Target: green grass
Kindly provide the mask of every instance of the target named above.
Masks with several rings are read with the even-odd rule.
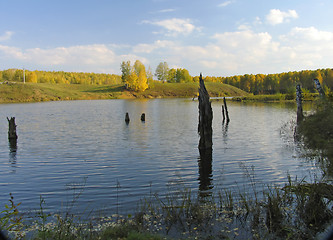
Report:
[[[128,91],[121,85],[95,85],[73,84],[61,84],[39,83],[18,83],[4,84],[0,85],[0,103],[23,102],[59,101],[60,100],[81,100],[127,98],[146,98],[185,97],[192,97],[197,96],[198,88],[198,83],[164,83],[154,82],[150,88],[143,92]],[[247,94],[245,92],[232,86],[219,83],[206,83],[207,88],[211,96],[242,96]]]
[[[246,96],[236,97],[235,97],[231,100],[236,101],[241,101],[245,102],[250,101],[257,102],[255,101],[262,102],[273,102],[290,101],[295,102],[296,98],[296,95],[293,93],[289,93],[287,94],[283,94],[263,95],[254,95],[250,94]],[[317,99],[319,95],[316,93],[303,93],[303,101],[313,101]]]

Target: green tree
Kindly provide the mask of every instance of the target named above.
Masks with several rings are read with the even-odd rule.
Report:
[[[155,75],[159,81],[166,82],[168,79],[169,68],[167,63],[165,62],[160,62],[155,71]]]
[[[13,81],[16,82],[23,82],[23,70],[16,70],[14,75],[13,77]]]
[[[16,71],[15,69],[7,69],[9,70],[4,70],[2,74],[3,81],[13,81],[14,76]]]
[[[128,77],[131,75],[131,71],[132,67],[131,66],[130,61],[123,61],[121,64],[121,70],[122,74],[121,79],[122,77],[122,82],[125,83],[128,81]]]
[[[176,69],[172,68],[173,69],[169,69],[167,81],[171,83],[175,83],[176,81],[176,71],[177,73]]]
[[[135,72],[138,77],[140,73],[143,69],[145,72],[145,66],[138,60],[136,60],[133,67]]]
[[[153,74],[151,70],[151,68],[149,65],[148,70],[146,74],[148,84],[150,87],[153,83]]]

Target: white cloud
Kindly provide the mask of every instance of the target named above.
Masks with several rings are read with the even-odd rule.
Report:
[[[27,64],[33,65],[46,66],[56,68],[60,66],[66,68],[72,68],[72,71],[86,71],[83,69],[87,69],[90,71],[94,69],[105,68],[105,66],[110,66],[118,60],[114,52],[105,45],[101,44],[95,44],[93,45],[82,45],[67,47],[60,47],[48,49],[34,48],[24,50],[17,48],[0,45],[0,57],[3,57],[7,59],[21,60]]]
[[[294,10],[289,10],[285,12],[282,11],[278,9],[271,9],[268,15],[266,15],[266,19],[269,24],[274,25],[275,25],[287,22],[291,19],[295,19],[298,18],[298,15],[296,11]]]
[[[233,1],[226,1],[218,5],[218,7],[225,7],[231,4]]]
[[[163,61],[167,61],[171,67],[173,65],[184,67],[190,66],[188,69],[192,75],[207,71],[212,75],[221,76],[251,73],[274,73],[278,72],[331,67],[331,62],[327,61],[333,54],[333,33],[322,31],[312,27],[310,28],[294,28],[287,34],[279,38],[275,39],[267,32],[255,32],[249,29],[245,28],[232,32],[218,33],[210,38],[210,42],[205,45],[188,45],[180,42],[162,41],[157,41],[144,47],[152,51],[141,51],[141,53],[151,56],[157,54]],[[137,45],[138,48],[143,46]]]
[[[281,36],[281,39],[288,39],[300,42],[300,41],[304,42],[315,41],[319,43],[320,42],[332,42],[333,40],[333,32],[321,31],[313,27],[304,28],[296,27],[295,27],[286,35]]]
[[[156,12],[159,13],[164,13],[173,12],[177,10],[175,9],[163,9]]]
[[[11,31],[7,31],[2,35],[0,35],[0,42],[3,41],[10,40],[12,36],[12,35],[15,33]]]
[[[180,34],[187,35],[191,33],[195,30],[200,30],[200,28],[196,27],[192,22],[190,19],[172,18],[173,19],[169,19],[158,21],[150,21],[146,20],[142,22],[145,23],[155,25],[163,28],[167,31],[165,35],[172,36],[176,36]]]
[[[193,76],[202,72],[207,75],[224,76],[249,73],[273,73],[286,71],[332,67],[333,45],[333,32],[322,31],[314,27],[303,28],[295,27],[288,33],[275,38],[267,32],[256,32],[247,27],[242,27],[232,32],[217,33],[206,39],[204,44],[191,44],[179,41],[159,40],[149,43],[143,43],[132,46],[126,45],[98,44],[51,48],[51,49],[40,48],[22,49],[8,46],[0,45],[0,58],[2,62],[20,62],[15,67],[29,64],[35,69],[43,69],[72,71],[120,73],[120,62],[129,60],[133,63],[138,59],[147,66],[151,65],[153,70],[160,61],[166,61],[171,66],[177,66],[188,69]]]
[[[139,44],[133,47],[134,54],[135,53],[150,53],[154,51],[155,49],[168,48],[172,47],[175,44],[171,41],[163,40],[158,40],[151,44]]]

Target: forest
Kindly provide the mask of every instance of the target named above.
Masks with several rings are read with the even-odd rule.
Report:
[[[183,68],[169,68],[167,62],[161,62],[157,67],[154,75],[149,66],[148,70],[138,59],[132,66],[130,61],[123,61],[120,65],[121,75],[113,74],[74,72],[52,71],[33,71],[25,70],[25,79],[23,79],[23,69],[9,69],[0,71],[0,82],[22,82],[24,81],[34,83],[74,84],[109,85],[124,84],[127,89],[134,91],[145,91],[154,81],[154,76],[156,80],[160,82],[177,83],[199,82],[199,76],[191,76],[188,70]],[[307,70],[286,72],[282,73],[266,74],[250,74],[231,76],[205,76],[204,79],[207,82],[217,82],[231,85],[241,89],[249,93],[258,94],[263,94],[290,93],[294,92],[296,84],[301,84],[303,91],[316,92],[313,82],[313,78],[318,78],[323,87],[326,92],[333,90],[333,69],[327,69]]]

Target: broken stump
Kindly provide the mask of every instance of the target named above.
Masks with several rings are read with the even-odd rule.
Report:
[[[227,121],[227,125],[230,121],[229,114],[228,112],[227,105],[225,97],[223,99],[225,112]]]
[[[141,117],[141,121],[144,122],[145,120],[145,113],[142,113]]]
[[[125,122],[128,124],[130,121],[129,115],[127,111],[125,117]]]
[[[15,117],[11,117],[10,120],[7,116],[7,118],[9,125],[8,135],[8,139],[11,140],[15,139],[15,141],[18,137],[16,131],[17,124],[16,126],[15,121]]]
[[[325,93],[321,86],[320,81],[318,79],[314,79],[314,81],[316,88],[319,93],[321,97],[325,96]]]
[[[302,91],[300,86],[299,83],[296,87],[296,94],[297,110],[297,122],[298,122],[302,121],[304,116],[303,117],[302,101]]]
[[[199,95],[198,99],[199,101],[199,117],[198,132],[200,136],[199,144],[198,148],[201,149],[207,149],[212,148],[213,143],[212,142],[212,124],[213,114],[210,99],[210,97],[206,89],[204,82],[202,78],[202,74],[200,74],[200,77],[199,82],[200,80]]]

